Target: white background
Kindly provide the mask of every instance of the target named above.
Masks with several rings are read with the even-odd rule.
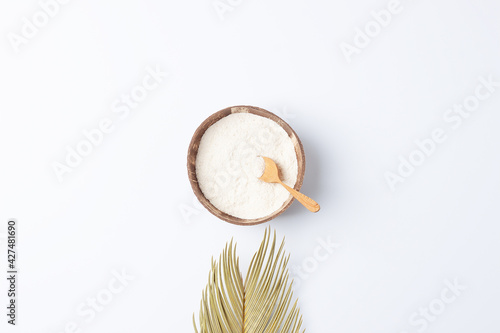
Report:
[[[298,278],[296,291],[307,332],[416,332],[424,326],[409,323],[410,316],[431,304],[437,305],[448,279],[467,288],[426,326],[425,332],[499,332],[500,230],[499,86],[456,130],[442,118],[448,109],[473,95],[480,76],[500,81],[500,3],[493,0],[401,0],[402,10],[349,63],[339,47],[343,42],[352,44],[357,30],[373,20],[371,13],[388,7],[388,1],[282,1],[233,0],[234,6],[220,18],[211,0],[179,1],[70,1],[16,52],[8,37],[21,32],[24,17],[31,19],[41,9],[38,1],[2,1],[0,5],[0,116],[0,212],[1,272],[6,271],[5,236],[7,219],[17,218],[19,226],[18,326],[6,325],[6,279],[0,279],[1,332],[85,333],[190,332],[207,279],[211,256],[217,256],[232,236],[237,242],[244,269],[268,226],[275,228],[280,239],[286,235],[286,250],[291,253],[290,267],[306,266],[308,278]],[[228,106],[243,104],[263,107],[285,118],[303,141],[307,162],[303,192],[318,200],[323,209],[314,215],[296,203],[283,215],[269,223],[247,228],[222,222],[194,204],[185,166],[187,147],[195,128],[210,114]],[[64,163],[68,146],[74,147],[85,138],[81,131],[96,128],[104,117],[113,120],[114,130],[59,183],[52,163]],[[397,170],[400,155],[406,158],[417,148],[415,141],[429,138],[434,129],[443,128],[448,138],[392,192],[383,175]],[[124,119],[112,111],[112,103],[141,83],[147,68],[157,66],[170,75]],[[92,320],[76,312],[80,306],[106,289],[118,270],[134,277]],[[319,239],[335,241],[337,248],[319,264],[314,255]]]

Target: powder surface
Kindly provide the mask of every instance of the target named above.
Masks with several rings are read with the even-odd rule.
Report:
[[[251,219],[264,217],[278,210],[289,197],[289,192],[280,185],[266,183],[258,179],[264,171],[264,161],[260,156],[265,156],[274,160],[278,166],[282,181],[293,188],[297,179],[298,165],[293,143],[284,129],[275,122],[267,118],[248,113],[234,113],[223,118],[208,128],[201,139],[196,160],[196,172],[199,185],[204,195],[214,206],[230,215],[245,219]]]

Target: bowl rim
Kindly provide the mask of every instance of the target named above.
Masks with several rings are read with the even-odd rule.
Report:
[[[238,113],[249,113],[267,118],[274,121],[285,130],[293,143],[297,159],[298,168],[297,179],[293,188],[299,192],[303,182],[305,171],[305,156],[303,146],[298,136],[291,126],[275,114],[262,108],[246,105],[239,105],[227,107],[212,114],[203,121],[198,127],[193,135],[188,148],[187,161],[187,166],[188,176],[192,190],[199,201],[210,213],[222,220],[237,225],[251,226],[267,222],[282,214],[287,209],[288,209],[294,200],[294,198],[291,194],[279,209],[268,215],[260,218],[252,219],[243,219],[228,214],[215,207],[204,195],[199,186],[196,173],[196,160],[200,141],[206,130],[216,122],[225,117],[231,114]]]

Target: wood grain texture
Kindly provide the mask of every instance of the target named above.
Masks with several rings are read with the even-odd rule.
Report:
[[[317,212],[320,210],[320,206],[316,201],[283,183],[280,178],[279,170],[276,164],[272,159],[268,157],[262,156],[264,160],[265,164],[265,169],[263,175],[259,179],[266,182],[271,183],[278,183],[285,187],[299,202],[312,212]]]
[[[194,193],[202,205],[211,213],[217,217],[227,222],[238,225],[255,225],[269,221],[283,213],[291,204],[294,199],[292,195],[284,202],[280,209],[267,216],[256,219],[244,219],[238,218],[221,211],[212,204],[203,194],[199,186],[196,173],[196,159],[201,139],[206,130],[217,121],[233,113],[249,113],[271,119],[277,123],[286,131],[294,146],[297,158],[298,166],[298,171],[297,180],[293,188],[299,192],[303,182],[305,171],[305,156],[302,144],[298,136],[287,123],[276,115],[264,109],[252,106],[233,106],[221,110],[211,115],[206,120],[202,122],[195,132],[188,148],[187,161],[187,168],[189,180]]]
[[[291,188],[282,182],[280,180],[280,184],[284,186],[300,203],[310,211],[314,213],[318,212],[320,210],[320,206],[316,201],[302,193],[296,190]]]

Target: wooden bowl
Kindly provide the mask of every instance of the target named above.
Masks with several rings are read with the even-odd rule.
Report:
[[[302,144],[297,135],[289,125],[283,120],[274,114],[264,109],[252,106],[234,106],[226,108],[215,113],[210,116],[198,127],[193,136],[188,149],[187,163],[188,175],[192,189],[200,202],[208,211],[217,217],[227,222],[239,225],[254,225],[266,222],[276,217],[281,214],[291,205],[294,198],[290,195],[280,208],[269,215],[255,219],[243,219],[228,214],[215,207],[204,195],[199,186],[196,171],[196,160],[199,146],[202,136],[209,127],[224,117],[234,113],[249,113],[267,118],[272,120],[282,127],[287,133],[291,139],[295,149],[298,165],[298,174],[294,189],[299,191],[303,182],[305,170],[305,157]]]

